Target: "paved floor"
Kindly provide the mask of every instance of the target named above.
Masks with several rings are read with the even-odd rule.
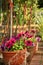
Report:
[[[43,55],[35,55],[32,59],[32,60],[30,64],[31,65],[43,65]]]

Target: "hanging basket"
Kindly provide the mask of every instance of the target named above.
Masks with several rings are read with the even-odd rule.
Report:
[[[13,51],[15,52],[11,51],[5,51],[1,52],[3,53],[3,57],[5,64],[12,65],[19,65],[23,63],[25,59],[26,49],[22,49],[24,50]]]

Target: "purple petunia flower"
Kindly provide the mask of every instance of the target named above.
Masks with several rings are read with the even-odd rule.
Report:
[[[16,41],[16,39],[15,38],[11,38],[9,41],[12,43],[15,43]]]
[[[39,43],[41,40],[41,38],[40,37],[36,37],[36,39]]]
[[[6,50],[5,49],[5,44],[4,42],[1,46],[2,51]]]
[[[1,46],[2,51],[6,50],[4,48],[4,46]]]
[[[13,44],[12,43],[8,41],[5,45],[6,48],[11,48],[11,47]]]
[[[32,38],[34,36],[32,35],[28,35],[28,38]]]
[[[30,32],[26,31],[25,34],[29,33]]]
[[[6,38],[3,40],[2,41],[1,49],[4,51],[5,49],[5,45],[8,40],[8,38]]]
[[[19,40],[21,37],[22,36],[20,32],[18,35],[17,33],[16,40]]]
[[[31,30],[31,33],[35,33],[37,31],[35,30]]]
[[[25,37],[30,38],[32,38],[34,36],[32,35],[27,31],[25,33]]]
[[[32,46],[33,45],[32,41],[28,40],[29,41],[25,41],[25,45],[28,46]]]
[[[15,38],[11,38],[10,40],[6,42],[5,47],[10,48],[11,48],[16,41],[16,39]]]

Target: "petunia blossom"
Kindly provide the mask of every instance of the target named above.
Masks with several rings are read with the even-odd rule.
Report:
[[[35,33],[37,31],[35,30],[31,30],[31,33]]]
[[[32,41],[28,40],[29,41],[25,41],[25,45],[28,46],[32,46],[32,44],[33,46]]]
[[[40,37],[36,37],[36,39],[38,42],[42,40],[41,39]]]
[[[18,35],[17,33],[16,40],[19,40],[21,37],[22,36],[20,32]]]
[[[16,41],[16,39],[12,38],[10,40],[6,42],[5,47],[10,48],[11,48]]]

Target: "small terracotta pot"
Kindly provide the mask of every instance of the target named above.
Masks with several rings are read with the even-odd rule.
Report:
[[[31,53],[30,54],[27,58],[27,63],[29,64],[31,62],[32,58],[34,55],[36,51],[36,46],[33,46],[27,49],[27,51]]]
[[[2,52],[3,56],[3,57],[5,64],[14,65],[19,65],[23,63],[24,59],[25,59],[26,49],[22,49],[24,50],[13,51],[15,52],[11,51],[4,51]]]

